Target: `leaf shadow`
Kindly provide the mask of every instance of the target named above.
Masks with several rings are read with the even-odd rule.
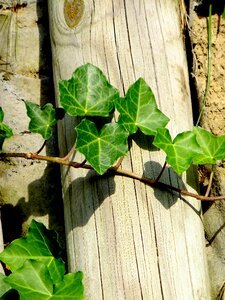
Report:
[[[223,247],[220,246],[224,244],[224,235],[225,221],[224,223],[225,217],[225,201],[214,201],[209,203],[203,203],[203,211],[205,230],[205,235],[207,242],[206,247],[212,246],[213,248],[217,248],[218,252],[219,253],[216,254],[220,255],[219,252],[223,251]],[[219,194],[221,195],[224,193],[220,191]],[[207,205],[206,209],[205,210],[204,206]],[[212,192],[214,193],[214,189]],[[209,208],[208,206],[209,204],[210,206]]]
[[[112,201],[109,197],[116,192],[116,185],[114,177],[115,176],[109,173],[99,176],[94,170],[89,170],[86,176],[76,178],[68,187],[64,195],[64,202],[66,209],[66,221],[68,228],[73,229],[77,227],[82,227],[88,223],[91,217],[95,216],[96,210],[102,205],[103,201]],[[158,201],[162,204],[165,209],[169,209],[179,200],[184,202],[200,217],[202,212],[196,208],[184,198],[180,196],[180,194],[170,190],[163,190],[159,188],[151,187],[154,191],[154,195]],[[175,173],[171,167],[166,167],[164,172],[160,181],[174,186],[181,189],[186,189],[186,187],[180,176]],[[144,169],[143,176],[147,176],[147,174],[153,174],[157,176],[162,167],[158,162],[152,161],[144,163]]]
[[[200,1],[200,3],[194,7],[194,9],[199,17],[208,17],[209,15],[209,7],[212,3],[212,14],[218,14],[219,16],[222,15],[224,8],[224,1],[220,1],[204,0],[205,1]]]
[[[153,145],[154,136],[150,136],[146,135],[139,130],[135,133],[136,134],[131,135],[132,140],[141,148],[144,150],[152,151],[159,151],[159,149]]]
[[[114,177],[106,175],[99,175],[94,171],[90,170],[85,177],[79,177],[72,182],[67,189],[64,195],[65,206],[70,208],[70,212],[66,216],[66,218],[71,218],[65,222],[69,222],[72,229],[73,228],[83,226],[88,223],[89,219],[95,214],[95,212],[101,205],[106,198],[110,202],[110,196],[114,194],[116,187]]]
[[[4,204],[1,208],[1,213],[3,232],[4,242],[9,243],[15,239],[21,237],[27,229],[28,225],[23,224],[31,218],[40,217],[42,222],[44,218],[49,229],[56,230],[59,234],[60,240],[60,244],[64,244],[64,230],[63,223],[64,225],[63,207],[60,177],[60,171],[59,167],[52,164],[47,164],[43,174],[40,178],[31,182],[28,186],[28,196],[20,198],[15,205],[9,204]]]
[[[197,210],[194,206],[177,192],[167,189],[165,194],[165,188],[164,190],[156,187],[154,187],[154,194],[157,200],[162,204],[165,209],[168,209],[172,207],[176,202],[181,200],[187,205],[200,217],[201,217],[201,210]],[[183,190],[187,190],[187,188],[181,177],[182,176],[177,175],[171,167],[166,167],[159,181],[163,183],[168,184],[175,187]],[[160,172],[162,168],[161,164],[157,162],[153,161],[149,161],[144,164],[144,171],[143,176],[148,178],[149,174],[151,174],[156,178]],[[191,167],[187,173],[187,181],[190,186],[194,188],[197,186],[194,180],[193,181],[193,176],[195,173],[192,167]]]
[[[168,209],[176,203],[179,198],[179,194],[174,192],[170,190],[165,191],[158,188],[153,188],[154,190],[154,194],[156,198],[164,207],[164,208]],[[171,167],[166,167],[159,181],[180,188],[183,183]],[[154,161],[149,161],[144,164],[144,168],[143,177],[149,177],[149,174],[153,174],[150,176],[154,176],[154,178],[156,178],[160,172],[163,166],[159,163]]]

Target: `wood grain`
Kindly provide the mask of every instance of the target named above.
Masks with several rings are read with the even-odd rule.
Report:
[[[141,183],[125,178],[116,178],[99,177],[92,171],[62,169],[62,178],[64,193],[64,203],[69,262],[70,270],[80,270],[84,272],[84,279],[86,299],[96,300],[103,299],[136,299],[174,299],[210,299],[204,245],[204,235],[202,225],[200,204],[190,199],[181,199],[176,195],[153,189]],[[169,128],[174,135],[181,131],[190,129],[192,125],[192,113],[185,52],[179,16],[179,6],[173,0],[132,0],[128,1],[116,0],[86,0],[84,13],[80,23],[73,29],[67,25],[63,12],[64,1],[49,0],[49,14],[56,92],[58,98],[57,83],[59,79],[68,79],[76,67],[88,62],[95,64],[106,73],[111,83],[120,89],[122,96],[132,82],[140,77],[144,77],[154,91],[158,103],[162,111],[171,118]],[[152,149],[151,140],[141,135],[135,137],[130,153],[123,162],[122,167],[147,176],[156,177],[165,158],[161,152]],[[60,150],[62,155],[66,153],[74,142],[74,121],[68,118],[60,125]],[[195,187],[194,173],[178,178],[169,167],[161,180],[178,186]],[[75,160],[81,160],[80,155],[76,154]]]
[[[70,28],[73,28],[78,25],[83,15],[84,9],[84,1],[82,0],[65,0],[64,3],[64,15],[66,23]]]

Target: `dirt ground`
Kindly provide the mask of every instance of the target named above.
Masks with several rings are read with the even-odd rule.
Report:
[[[210,87],[204,111],[200,125],[211,132],[216,135],[225,135],[225,44],[225,20],[216,13],[213,13],[212,20],[212,70]],[[206,241],[206,247],[209,269],[210,278],[212,287],[212,299],[225,299],[224,287],[225,283],[225,201],[218,201],[213,203],[203,203],[203,212]],[[197,97],[194,98],[193,109],[196,111],[202,102],[205,91],[208,71],[208,38],[207,15],[195,13],[190,25],[188,29],[191,40],[191,49],[193,60],[193,65],[191,77],[194,83]],[[215,194],[220,195],[225,195],[225,164],[222,163],[216,167],[211,195]],[[208,181],[209,173],[207,166],[201,168],[199,172],[203,190]]]

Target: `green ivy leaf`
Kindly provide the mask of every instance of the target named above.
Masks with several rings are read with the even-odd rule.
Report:
[[[200,147],[200,153],[199,153],[195,156],[193,160],[194,164],[215,164],[217,160],[221,160],[225,158],[225,135],[221,136],[216,136],[202,128],[200,128],[194,127],[193,131],[196,136],[196,139]]]
[[[120,112],[119,124],[121,124],[132,134],[136,132],[138,128],[146,135],[155,135],[157,128],[164,127],[169,122],[169,118],[164,115],[157,107],[154,95],[151,89],[146,83],[143,78],[139,78],[133,85],[131,85],[126,94],[125,98],[118,99],[115,103],[116,109]]]
[[[11,137],[13,134],[12,129],[10,127],[3,123],[4,117],[4,113],[2,107],[0,107],[0,150],[2,150],[2,147],[5,139]]]
[[[52,299],[63,300],[84,300],[84,290],[82,282],[83,277],[81,272],[73,273],[65,275],[63,279],[60,283],[55,283],[51,279],[48,269],[45,264],[39,261],[28,260],[24,264],[20,269],[8,276],[5,280],[8,283],[19,292],[21,300],[48,300]]]
[[[225,6],[224,6],[222,14],[222,17],[225,18]]]
[[[77,134],[76,146],[75,146],[78,151],[85,155],[86,159],[91,165],[99,174],[103,174],[106,170],[114,164],[118,158],[125,155],[128,151],[128,144],[127,140],[129,133],[120,125],[116,123],[110,123],[103,126],[100,133],[98,131],[94,122],[84,119],[80,123],[76,128]]]
[[[107,80],[105,76],[100,69],[91,64],[86,64],[76,69],[70,80],[63,80],[59,81],[59,85],[60,99],[61,104],[67,113],[73,116],[100,116],[104,117],[109,115],[114,108],[114,102],[119,96],[118,90],[113,87]]]
[[[58,246],[53,237],[53,232],[50,234],[43,224],[40,223],[33,220],[30,225],[29,230],[25,238],[21,238],[13,241],[0,255],[0,259],[9,266],[12,271],[15,271],[19,268],[21,268],[26,260],[31,259],[39,260],[43,263],[49,268],[52,279],[56,282],[61,281],[65,271],[65,267],[63,262],[60,258],[56,259],[52,254]]]
[[[181,174],[182,172],[186,171],[192,162],[194,156],[200,151],[199,146],[196,140],[195,134],[191,131],[183,132],[177,135],[173,141],[171,137],[168,129],[164,128],[157,129],[157,134],[154,139],[153,144],[157,147],[163,150],[167,155],[166,160],[171,166],[177,174]]]
[[[45,264],[39,261],[27,260],[22,267],[21,267],[15,272],[8,276],[5,280],[10,285],[19,292],[21,300],[28,300],[32,299],[37,300],[41,300],[50,299],[51,295],[53,295],[53,282],[50,276],[48,269]]]
[[[41,300],[57,299],[60,300],[71,299],[84,300],[84,288],[82,282],[83,274],[80,272],[64,275],[65,269],[63,261],[52,256],[52,252],[59,253],[59,248],[56,242],[55,234],[51,231],[47,230],[44,225],[33,220],[27,233],[26,238],[20,238],[11,243],[0,255],[0,259],[10,266],[12,273],[7,277],[3,278],[6,287],[15,289],[19,292],[21,300],[28,300],[32,299]]]
[[[2,107],[0,107],[0,123],[2,123],[4,119],[4,113]]]
[[[84,298],[84,288],[82,282],[83,277],[83,273],[81,272],[78,272],[74,273],[70,273],[65,275],[63,281],[55,285],[54,295],[56,299],[60,299],[83,300]],[[64,295],[66,295],[66,298],[63,298]],[[61,299],[60,297],[61,295]]]
[[[3,296],[4,295],[12,289],[11,285],[7,283],[3,280],[8,277],[4,275],[5,274],[0,273],[0,299],[4,299],[2,298]]]
[[[31,119],[29,125],[29,130],[34,133],[38,133],[42,135],[42,137],[46,140],[50,138],[52,134],[52,128],[57,122],[55,115],[55,109],[54,109],[52,104],[48,103],[41,108],[40,106],[34,103],[27,101],[25,101],[27,112],[28,117]]]

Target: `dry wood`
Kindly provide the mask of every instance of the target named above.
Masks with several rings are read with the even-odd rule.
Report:
[[[126,178],[113,178],[99,177],[93,171],[62,169],[62,180],[64,192],[64,202],[69,263],[70,270],[80,270],[84,272],[84,279],[86,299],[96,300],[103,299],[147,299],[188,299],[210,299],[204,247],[204,235],[202,226],[200,204],[193,200],[180,198],[176,195],[153,189],[139,182]],[[169,127],[173,135],[181,131],[190,129],[192,125],[192,113],[186,59],[181,26],[178,2],[171,0],[132,0],[128,1],[116,0],[84,0],[84,12],[66,12],[63,4],[82,4],[82,1],[49,0],[49,14],[56,93],[58,99],[57,83],[59,79],[68,79],[76,67],[88,62],[95,64],[105,72],[113,85],[119,88],[122,94],[126,91],[130,84],[141,76],[150,84],[162,111],[171,118]],[[165,158],[160,151],[151,151],[151,140],[139,135],[132,144],[131,153],[122,161],[122,168],[152,177],[157,177]],[[60,126],[59,133],[61,155],[65,155],[74,142],[74,121],[68,117]],[[161,179],[177,186],[195,187],[195,172],[180,179],[168,168]],[[83,161],[77,152],[75,159]],[[73,22],[77,15],[81,21]]]

